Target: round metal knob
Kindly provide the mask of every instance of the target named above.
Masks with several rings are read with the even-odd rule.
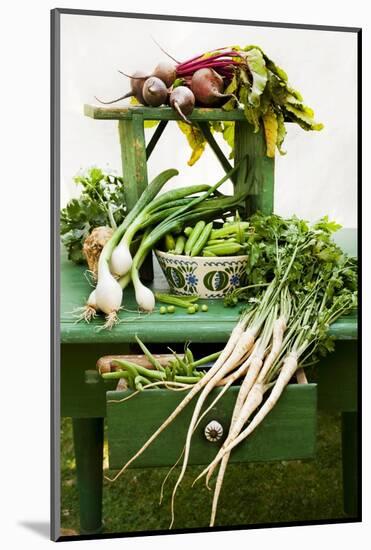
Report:
[[[215,442],[220,440],[223,434],[223,429],[222,425],[218,422],[214,420],[208,423],[204,430],[204,433],[207,440],[211,442]]]

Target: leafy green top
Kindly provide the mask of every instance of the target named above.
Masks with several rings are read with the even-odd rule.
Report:
[[[68,252],[68,258],[76,263],[84,263],[85,259],[82,252],[83,242],[92,229],[96,227],[109,225],[113,228],[121,223],[125,216],[126,211],[124,193],[124,186],[122,178],[105,172],[100,168],[92,167],[84,173],[80,173],[74,177],[74,182],[83,188],[80,196],[69,201],[66,207],[61,210],[60,219],[60,229],[62,241]]]
[[[250,218],[250,231],[247,243],[248,260],[246,269],[249,285],[235,290],[225,298],[225,304],[232,306],[243,300],[248,309],[263,299],[265,289],[270,284],[279,285],[283,280],[297,313],[297,329],[294,333],[295,337],[291,343],[295,348],[308,350],[306,359],[316,360],[320,356],[333,349],[333,339],[328,334],[328,326],[341,315],[349,313],[357,304],[357,260],[344,253],[332,238],[332,233],[341,227],[326,216],[311,226],[305,221],[295,216],[285,219],[275,214],[267,216],[257,213]],[[303,310],[303,303],[307,304]]]
[[[231,98],[222,108],[228,111],[237,107],[243,109],[247,120],[252,126],[254,132],[258,132],[262,126],[265,136],[267,149],[266,153],[268,157],[274,157],[276,147],[280,154],[286,154],[282,147],[286,133],[285,122],[294,122],[306,131],[323,129],[323,124],[315,122],[313,109],[304,104],[301,94],[289,85],[287,74],[270,59],[259,46],[251,45],[244,47],[236,46],[229,48],[239,54],[234,59],[233,76],[223,93],[232,94]],[[180,129],[185,133],[193,152],[190,163],[194,163],[201,155],[206,145],[206,140],[196,126],[193,132],[193,139],[189,140],[189,130],[184,126]],[[210,122],[210,126],[213,131],[221,132],[231,149],[230,158],[234,157],[234,122]]]

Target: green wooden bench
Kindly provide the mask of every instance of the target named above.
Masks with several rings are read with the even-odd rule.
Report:
[[[72,311],[81,305],[91,291],[82,268],[70,263],[62,253],[61,266],[61,415],[73,418],[74,443],[80,501],[80,522],[82,534],[98,533],[102,528],[103,419],[108,415],[110,467],[117,468],[132,454],[174,406],[178,395],[160,390],[139,396],[141,401],[147,400],[152,419],[142,411],[141,432],[133,429],[133,418],[140,413],[137,399],[128,400],[125,407],[107,402],[119,396],[113,381],[105,382],[93,372],[97,361],[102,356],[132,353],[136,333],[144,341],[154,345],[180,344],[187,340],[219,349],[227,339],[238,318],[238,309],[224,308],[220,301],[209,301],[207,314],[191,316],[180,310],[171,316],[163,316],[156,312],[139,316],[127,311],[120,312],[121,323],[111,331],[98,331],[103,319],[95,319],[90,324],[76,323]],[[344,510],[355,517],[357,511],[357,441],[356,437],[357,415],[357,318],[352,315],[338,320],[330,329],[337,341],[336,350],[320,365],[318,384],[289,387],[279,406],[256,434],[250,447],[245,446],[234,453],[234,460],[243,461],[288,459],[314,456],[316,401],[320,408],[341,411],[343,423]],[[168,121],[179,119],[169,108],[152,109],[146,108],[112,109],[85,106],[85,114],[99,120],[118,120],[128,205],[133,205],[147,183],[147,161]],[[251,193],[246,207],[248,212],[258,209],[269,214],[273,208],[274,161],[266,158],[262,134],[253,134],[240,111],[225,112],[219,109],[196,109],[190,118],[199,123],[223,168],[228,171],[229,163],[207,132],[206,120],[234,120],[236,124],[236,159],[249,152],[249,172],[238,173],[234,183],[236,187],[250,185]],[[173,464],[178,455],[182,432],[174,440],[175,425],[137,464],[142,467],[156,467]],[[214,451],[205,441],[201,430],[196,436],[192,463],[207,462]],[[226,423],[236,388],[230,390],[208,418],[216,418]],[[338,242],[349,252],[355,252],[355,230],[342,230]],[[143,120],[161,120],[150,142],[146,147]],[[269,439],[276,437],[284,418],[288,424],[288,440],[269,445]],[[153,287],[159,290],[167,288],[166,282],[155,262]],[[125,309],[136,310],[132,289],[125,290]],[[177,423],[184,428],[188,412]],[[292,414],[295,408],[301,411],[301,415]],[[333,384],[335,370],[337,384]]]

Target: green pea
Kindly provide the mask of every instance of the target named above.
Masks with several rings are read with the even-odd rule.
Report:
[[[196,302],[195,304],[193,304],[194,309],[195,307],[196,313],[199,309],[199,306]]]
[[[208,306],[205,304],[204,303],[201,307],[201,311],[206,312],[208,311]]]
[[[187,309],[187,312],[190,314],[194,314],[196,311],[196,309],[194,305],[191,305],[193,306],[189,306]]]
[[[161,306],[159,310],[160,314],[166,314],[167,310],[165,306]]]
[[[168,305],[166,309],[168,313],[174,313],[175,311],[175,306],[173,305]]]

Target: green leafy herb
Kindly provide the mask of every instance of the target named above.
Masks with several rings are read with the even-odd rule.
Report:
[[[82,250],[84,240],[94,227],[109,226],[113,228],[121,223],[125,216],[126,211],[124,193],[124,186],[122,178],[106,172],[97,167],[93,167],[75,176],[74,182],[81,187],[81,195],[69,201],[66,207],[61,210],[60,225],[61,239],[68,252],[68,258],[76,263],[84,263],[85,261]]]

